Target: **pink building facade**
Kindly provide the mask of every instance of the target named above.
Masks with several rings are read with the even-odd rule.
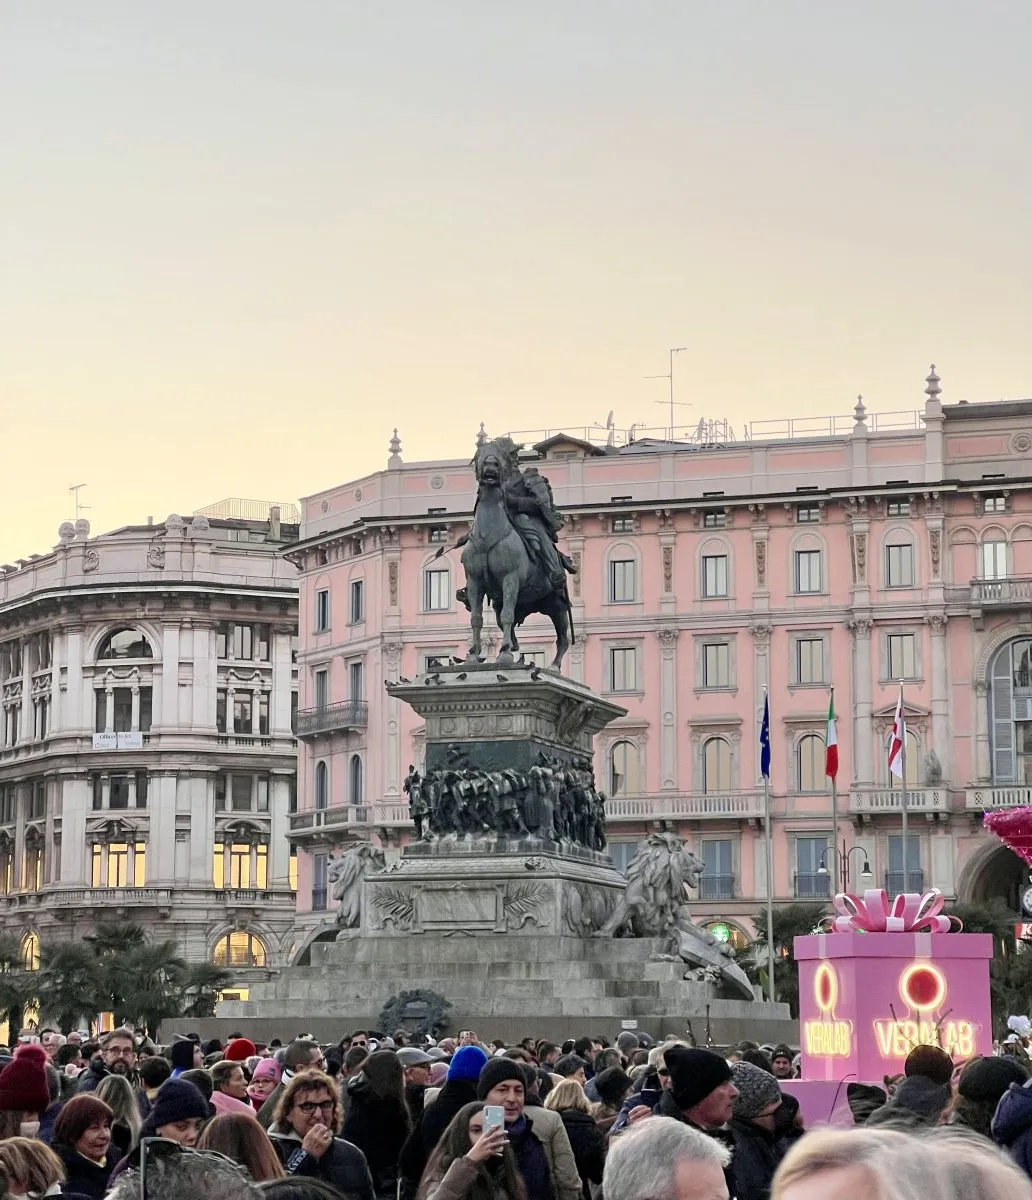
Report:
[[[585,433],[524,436],[526,459],[546,474],[567,520],[560,542],[580,568],[571,585],[577,639],[563,670],[628,709],[597,739],[596,776],[607,795],[612,855],[623,867],[643,834],[665,821],[691,843],[708,867],[693,909],[697,920],[727,924],[734,941],[749,935],[768,890],[758,738],[765,688],[770,689],[774,900],[827,897],[834,854],[851,887],[901,888],[906,864],[910,888],[937,886],[950,897],[1005,896],[1016,908],[1024,871],[1017,859],[979,828],[982,809],[1032,801],[1032,401],[942,405],[933,368],[922,411],[890,420],[869,415],[859,401],[853,417],[758,429],[742,442],[611,437],[600,447]],[[298,930],[313,935],[328,921],[325,870],[332,847],[369,837],[394,854],[411,834],[403,783],[409,765],[422,762],[422,731],[416,715],[385,694],[383,680],[417,676],[430,658],[466,654],[468,615],[454,597],[462,578],[457,553],[435,554],[467,530],[475,497],[469,446],[453,461],[405,463],[396,435],[385,470],[304,499],[301,542],[288,553],[300,570],[298,810],[289,819],[298,857]],[[908,862],[904,864],[900,786],[890,786],[886,749],[901,679],[909,731],[907,752]],[[838,827],[833,833],[824,739],[831,686],[839,719]],[[551,656],[550,626],[534,618],[521,632],[521,646],[543,662]]]

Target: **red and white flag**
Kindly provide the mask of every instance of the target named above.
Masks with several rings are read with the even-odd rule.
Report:
[[[901,683],[899,695],[895,712],[891,738],[889,746],[888,763],[890,773],[901,779],[905,776],[903,760],[906,736],[906,732],[903,711],[903,689]]]
[[[825,773],[828,778],[835,779],[838,772],[839,763],[836,722],[836,717],[834,707],[834,691],[832,687],[831,692],[827,724],[826,745],[826,766]]]

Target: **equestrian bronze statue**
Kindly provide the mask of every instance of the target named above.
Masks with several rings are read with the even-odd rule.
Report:
[[[556,651],[552,666],[557,670],[574,637],[572,614],[566,576],[576,570],[572,561],[558,549],[558,532],[565,520],[555,506],[548,481],[533,467],[519,468],[518,453],[521,447],[505,437],[480,444],[472,464],[479,484],[471,529],[458,542],[466,583],[456,594],[470,611],[472,634],[470,657],[482,661],[483,604],[485,599],[493,606],[502,636],[499,663],[511,662],[519,647],[515,631],[532,612],[548,616],[556,630]]]

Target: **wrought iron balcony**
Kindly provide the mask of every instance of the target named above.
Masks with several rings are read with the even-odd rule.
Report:
[[[699,881],[698,897],[700,901],[730,900],[734,898],[735,886],[735,875],[715,875],[703,874]]]
[[[828,873],[797,873],[795,877],[795,897],[801,899],[825,899],[830,897],[830,877]]]
[[[861,814],[898,813],[903,809],[904,788],[863,789],[852,791],[849,798],[849,812]],[[949,793],[945,787],[926,788],[905,788],[907,812],[921,814],[949,811]]]
[[[924,873],[922,868],[915,867],[907,870],[905,880],[903,871],[886,871],[885,876],[885,891],[891,896],[906,892],[911,893],[924,891]]]
[[[306,709],[297,709],[293,724],[293,731],[297,737],[308,737],[337,732],[364,729],[368,726],[368,703],[361,701],[348,700]]]

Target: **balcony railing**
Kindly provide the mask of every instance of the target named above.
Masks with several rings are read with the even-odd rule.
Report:
[[[975,579],[971,581],[970,603],[978,607],[986,607],[999,608],[1032,606],[1032,576],[998,579]]]
[[[817,872],[818,873],[797,873],[795,877],[795,897],[801,899],[824,899],[830,897],[830,874]]]
[[[49,893],[51,902],[65,906],[72,906],[163,907],[170,906],[173,892],[169,889],[147,888],[90,888],[92,889],[58,890]]]
[[[680,819],[700,820],[759,817],[763,815],[763,797],[761,792],[733,792],[720,794],[710,794],[618,796],[607,799],[605,807],[607,821],[629,820]]]
[[[904,789],[900,788],[886,788],[850,792],[849,809],[851,813],[879,813],[886,812],[897,813],[902,810]],[[949,794],[945,788],[907,788],[905,791],[907,812],[922,813],[947,811],[949,807]]]
[[[703,901],[730,900],[734,898],[735,880],[734,875],[710,875],[704,874],[700,877],[698,893],[699,899]]]
[[[289,814],[289,830],[291,834],[303,835],[307,833],[332,832],[353,828],[412,826],[409,806],[405,803],[367,805],[344,805]]]
[[[297,737],[313,736],[325,733],[367,728],[368,723],[368,706],[366,702],[349,700],[306,709],[299,709],[294,716],[293,731]]]
[[[886,871],[885,876],[885,891],[891,896],[906,892],[911,893],[924,891],[924,874],[922,868],[912,868],[906,872],[906,880],[902,871]]]
[[[971,810],[989,810],[1001,808],[1032,805],[1032,787],[1016,785],[987,785],[983,787],[968,788],[965,793],[965,808]]]

